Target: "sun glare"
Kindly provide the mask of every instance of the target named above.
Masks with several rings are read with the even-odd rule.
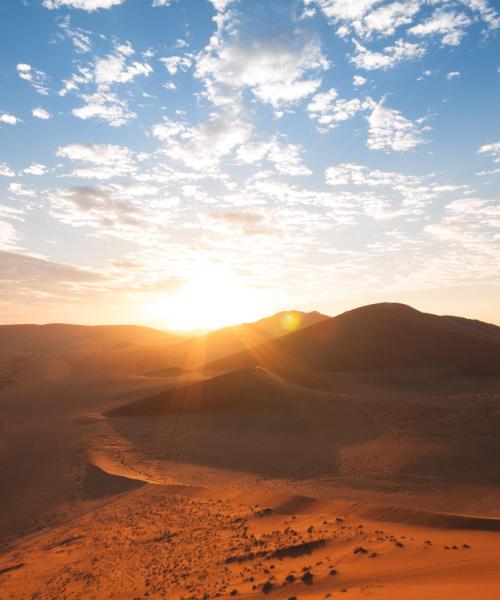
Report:
[[[281,320],[281,324],[284,330],[288,332],[291,332],[297,329],[300,325],[301,318],[299,314],[294,312],[289,312],[284,315]]]
[[[171,329],[185,331],[204,329],[213,329],[257,319],[266,311],[259,294],[250,288],[246,287],[234,274],[222,268],[210,266],[202,271],[195,273],[180,291],[166,299],[161,299],[148,306],[147,310],[151,318]]]

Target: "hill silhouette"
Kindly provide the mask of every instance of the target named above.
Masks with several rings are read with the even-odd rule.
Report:
[[[184,357],[186,368],[198,368],[221,357],[245,350],[285,335],[294,330],[299,330],[331,318],[316,311],[306,312],[292,310],[290,311],[282,311],[270,316],[251,323],[245,323],[219,329],[182,341],[176,345],[174,349],[177,355]],[[162,370],[159,370],[150,374],[162,374]]]
[[[394,303],[382,303],[360,307],[275,340],[212,362],[206,367],[211,370],[224,371],[253,367],[260,365],[274,370],[307,369],[319,371],[350,371],[370,369],[412,367],[447,367],[470,373],[487,374],[500,374],[500,327],[459,317],[439,316],[421,312],[407,305]]]

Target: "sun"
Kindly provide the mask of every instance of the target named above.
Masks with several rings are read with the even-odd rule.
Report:
[[[162,320],[168,328],[183,331],[206,329],[214,329],[230,325],[254,320],[262,316],[264,307],[263,298],[254,290],[246,285],[232,272],[224,268],[210,265],[192,275],[182,289],[168,298],[159,300],[149,305],[148,310],[149,316],[156,320]]]

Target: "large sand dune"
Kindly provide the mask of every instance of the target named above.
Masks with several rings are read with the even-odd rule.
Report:
[[[208,366],[214,370],[229,370],[260,365],[280,370],[285,369],[306,368],[323,371],[339,371],[418,366],[451,367],[469,373],[499,374],[500,370],[500,327],[453,317],[442,317],[420,312],[406,305],[382,303],[358,308],[273,341],[213,362]]]

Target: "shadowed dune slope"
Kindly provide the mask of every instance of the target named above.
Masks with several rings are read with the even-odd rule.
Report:
[[[290,396],[297,393],[300,388],[261,368],[252,368],[235,371],[206,380],[178,387],[161,392],[118,407],[106,412],[106,416],[125,416],[208,412],[254,406],[264,406],[269,409],[288,406]]]
[[[381,303],[355,309],[270,342],[210,363],[207,368],[215,370],[232,370],[261,365],[278,371],[299,368],[323,371],[349,371],[382,368],[421,367],[449,367],[473,374],[500,374],[500,328],[493,325],[455,317],[440,316],[424,313],[403,304]]]

